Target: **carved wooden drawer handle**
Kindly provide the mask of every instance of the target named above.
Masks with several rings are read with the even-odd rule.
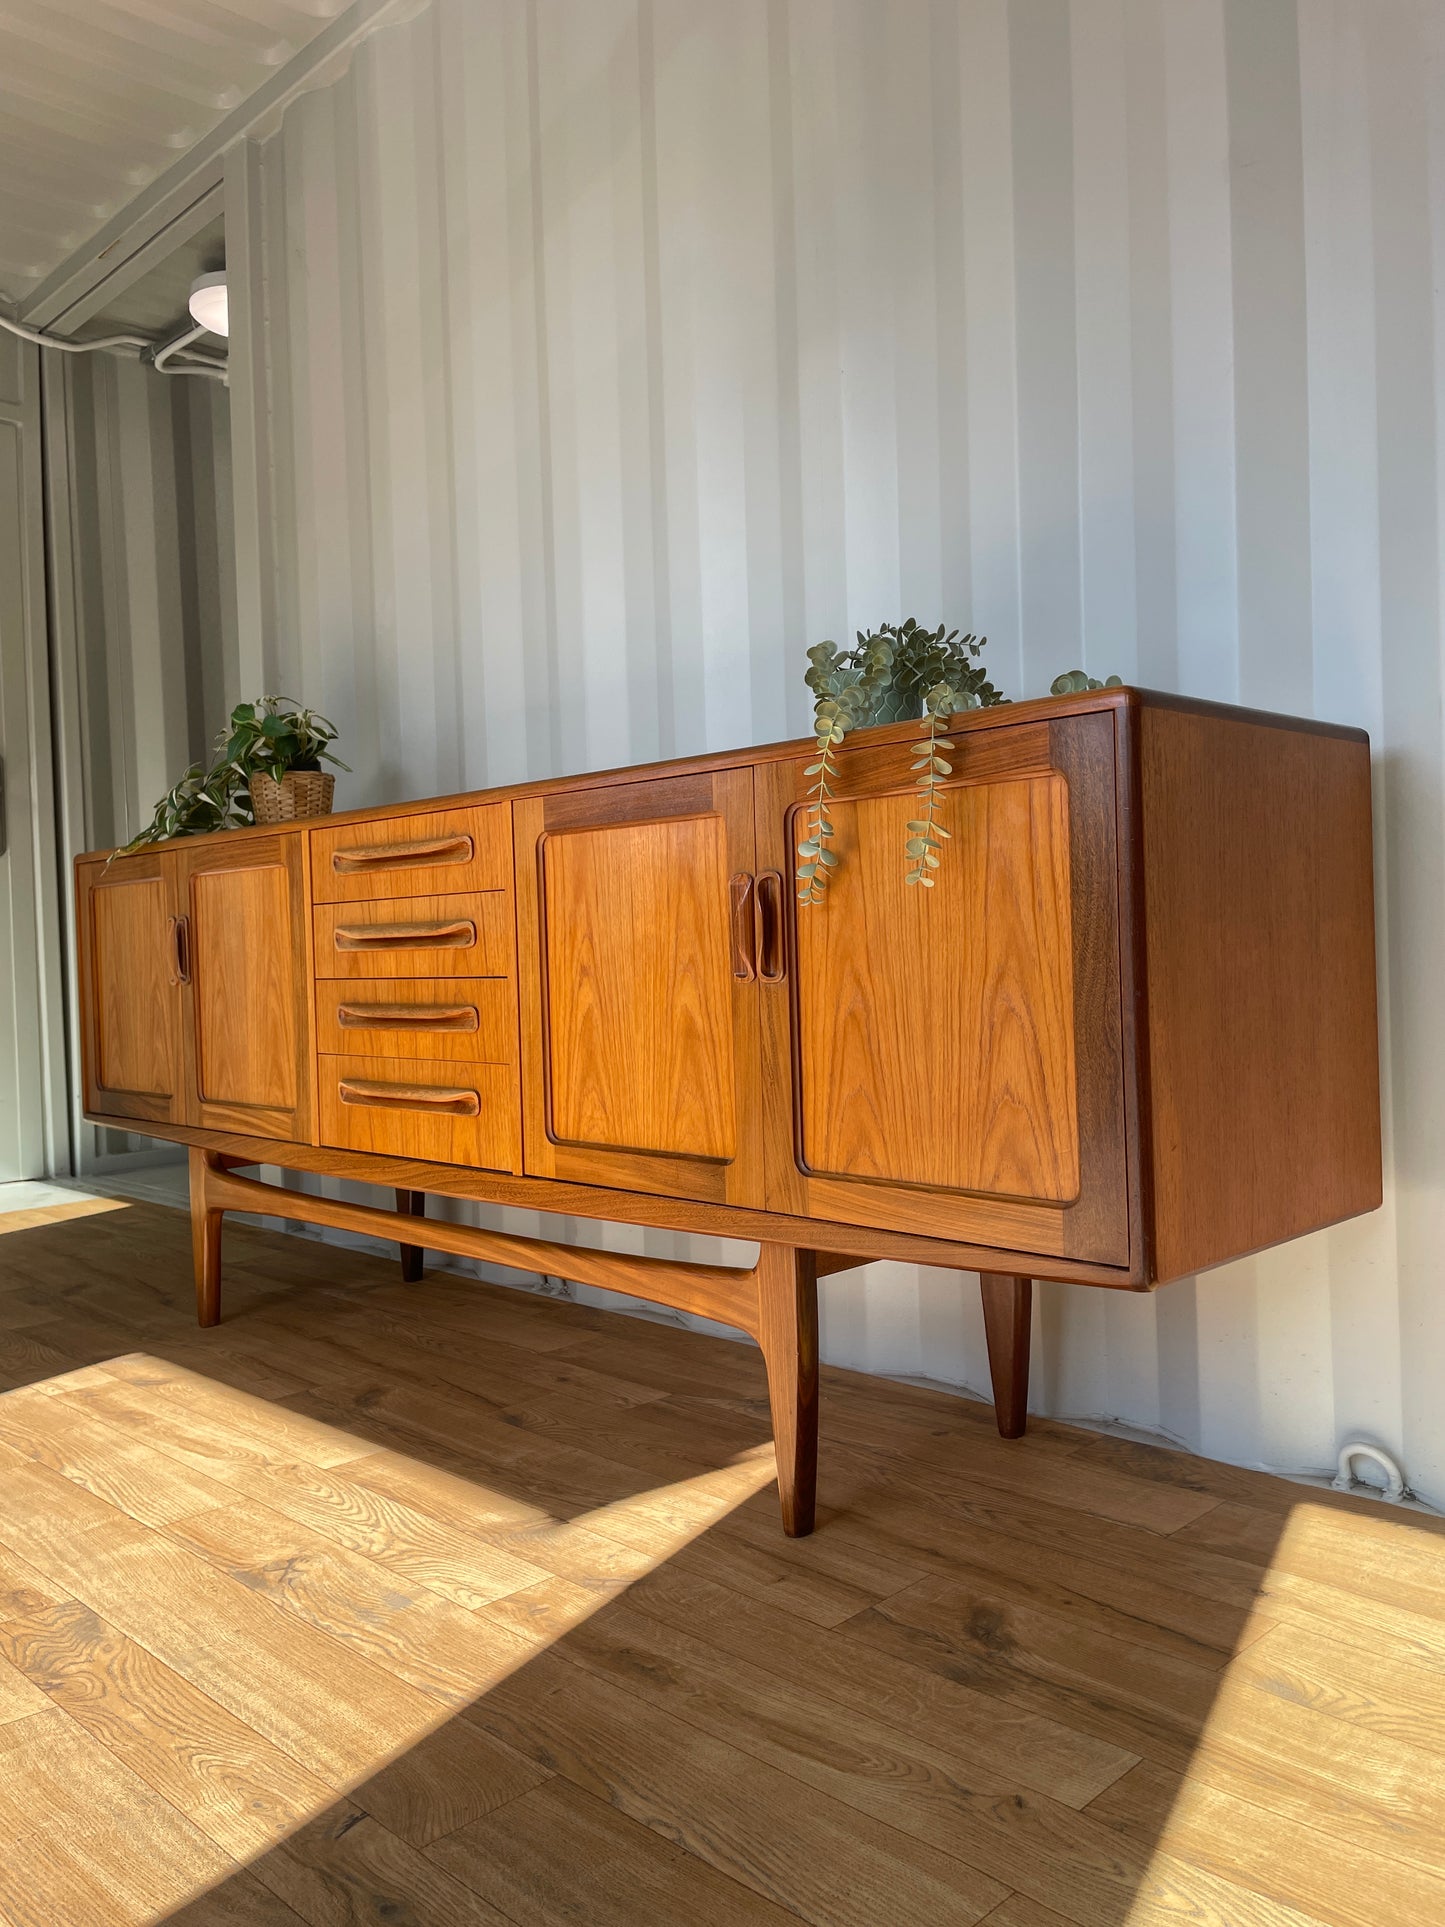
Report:
[[[375,1004],[364,1005],[347,1003],[337,1006],[337,1021],[342,1028],[365,1028],[382,1030],[444,1032],[476,1032],[480,1026],[477,1008],[471,1005]]]
[[[458,949],[474,947],[477,939],[476,925],[469,920],[425,923],[381,923],[358,926],[338,926],[333,934],[337,951],[421,949]]]
[[[338,1082],[339,1097],[343,1104],[390,1109],[420,1109],[452,1115],[476,1117],[480,1110],[479,1093],[466,1089],[397,1085],[358,1079],[343,1079]]]
[[[335,851],[331,859],[334,873],[344,874],[381,869],[414,867],[427,865],[470,861],[475,851],[471,835],[460,834],[375,846],[358,846]]]

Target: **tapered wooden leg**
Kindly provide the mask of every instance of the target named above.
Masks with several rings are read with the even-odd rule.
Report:
[[[777,1462],[779,1492],[784,1530],[788,1536],[799,1537],[812,1533],[815,1517],[818,1439],[818,1351],[817,1272],[813,1253],[763,1244],[757,1270],[759,1307],[758,1336],[766,1367]]]
[[[1026,1429],[1030,1356],[1032,1279],[1013,1275],[984,1273],[980,1274],[987,1345],[998,1429],[1003,1438],[1023,1437]]]
[[[423,1275],[424,1248],[420,1245],[400,1244],[399,1249],[403,1282],[410,1283],[419,1282]],[[395,1194],[397,1211],[403,1215],[423,1217],[425,1213],[425,1194],[420,1191],[397,1188]]]
[[[220,1321],[221,1249],[223,1210],[208,1203],[207,1188],[210,1168],[204,1151],[192,1147],[189,1152],[189,1180],[194,1272],[198,1323],[204,1327],[216,1326]]]

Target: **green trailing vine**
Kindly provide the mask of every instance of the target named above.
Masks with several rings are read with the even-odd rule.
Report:
[[[952,714],[953,692],[947,685],[937,684],[925,697],[928,737],[913,747],[916,759],[912,766],[923,811],[921,818],[909,821],[907,828],[905,884],[933,888],[934,879],[930,872],[940,866],[940,843],[952,835],[940,820],[942,781],[952,773],[952,765],[938,752],[955,748],[951,739],[938,733]]]
[[[980,658],[986,641],[942,626],[929,631],[910,618],[901,625],[882,625],[871,633],[858,632],[856,647],[842,651],[830,640],[809,649],[806,682],[814,694],[816,759],[805,768],[811,783],[804,809],[803,835],[797,846],[796,886],[799,904],[820,904],[838,867],[832,806],[839,771],[835,755],[853,729],[922,717],[927,735],[911,746],[919,814],[907,822],[905,883],[932,889],[949,831],[942,820],[945,782],[954,769],[944,752],[956,748],[945,732],[956,713],[1009,701],[989,680]],[[1101,681],[1076,668],[1055,677],[1049,693],[1059,696],[1123,686],[1117,674]]]
[[[815,904],[822,901],[839,857],[829,846],[834,834],[831,805],[838,770],[834,755],[851,730],[873,724],[928,717],[928,741],[914,747],[921,760],[914,763],[923,814],[908,824],[906,881],[932,886],[932,871],[938,867],[940,842],[949,835],[941,820],[941,782],[952,768],[938,752],[954,745],[939,733],[958,711],[997,705],[1007,700],[989,680],[980,658],[985,639],[940,626],[930,631],[911,618],[900,625],[883,625],[869,635],[859,631],[855,648],[841,652],[833,641],[811,647],[806,681],[814,693],[817,758],[805,771],[813,781],[804,813],[804,834],[797,847],[796,885],[799,903]]]
[[[255,821],[250,795],[251,776],[260,772],[279,778],[288,770],[319,770],[323,759],[344,770],[350,770],[331,748],[339,733],[326,717],[285,697],[265,696],[255,702],[236,705],[227,728],[217,737],[210,766],[195,762],[156,805],[151,822],[108,860],[174,837],[248,826]]]

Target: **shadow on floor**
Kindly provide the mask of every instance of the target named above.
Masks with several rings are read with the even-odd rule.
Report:
[[[0,1651],[238,1866],[196,1876],[194,1898],[108,1918],[210,1923],[777,1923],[1118,1927],[1181,1920],[1261,1927],[1444,1920],[1445,1547],[1435,1520],[1309,1495],[1278,1480],[1038,1420],[1021,1443],[999,1442],[986,1407],[843,1372],[826,1374],[819,1532],[790,1544],[778,1528],[762,1364],[753,1348],[432,1273],[404,1288],[393,1265],[316,1243],[227,1227],[225,1323],[206,1334],[192,1326],[187,1221],[150,1205],[36,1223],[0,1237],[0,1374],[44,1391],[0,1401],[0,1442],[125,1511],[118,1543],[140,1568],[202,1575],[222,1617],[188,1640],[179,1591],[167,1612],[82,1557],[90,1516],[49,1557],[63,1601],[0,1616]],[[121,1650],[148,1653],[193,1696],[148,1738],[106,1698],[126,1689]],[[0,1479],[0,1546],[42,1571],[43,1533]],[[250,1629],[277,1636],[247,1683],[222,1658]],[[192,1727],[219,1704],[214,1759]],[[236,1722],[261,1736],[238,1765]],[[16,1903],[0,1873],[0,1915]]]

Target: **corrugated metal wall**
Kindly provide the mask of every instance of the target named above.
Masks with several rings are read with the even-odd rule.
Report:
[[[70,831],[75,850],[122,842],[149,820],[153,805],[192,761],[205,756],[225,717],[237,643],[228,396],[219,383],[161,375],[136,360],[104,355],[56,359],[52,423],[52,525],[61,529],[72,563],[55,648],[74,667],[80,754],[69,759],[82,784]]]
[[[1075,663],[1164,688],[1365,723],[1379,747],[1381,931],[1392,1185],[1382,1214],[1142,1300],[1051,1287],[1042,1294],[1036,1397],[1047,1409],[1157,1426],[1211,1455],[1294,1468],[1326,1466],[1342,1433],[1363,1431],[1402,1451],[1418,1485],[1445,1501],[1443,1114],[1445,886],[1440,644],[1445,270],[1445,11],[1430,0],[461,0],[457,0],[440,0],[368,43],[338,81],[297,101],[272,139],[235,158],[228,238],[240,305],[242,663],[336,716],[357,774],[341,791],[349,805],[772,739],[805,729],[804,648],[907,612],[986,630],[995,679],[1026,696]],[[826,1286],[825,1352],[832,1360],[980,1386],[987,1378],[973,1281],[885,1265]]]

